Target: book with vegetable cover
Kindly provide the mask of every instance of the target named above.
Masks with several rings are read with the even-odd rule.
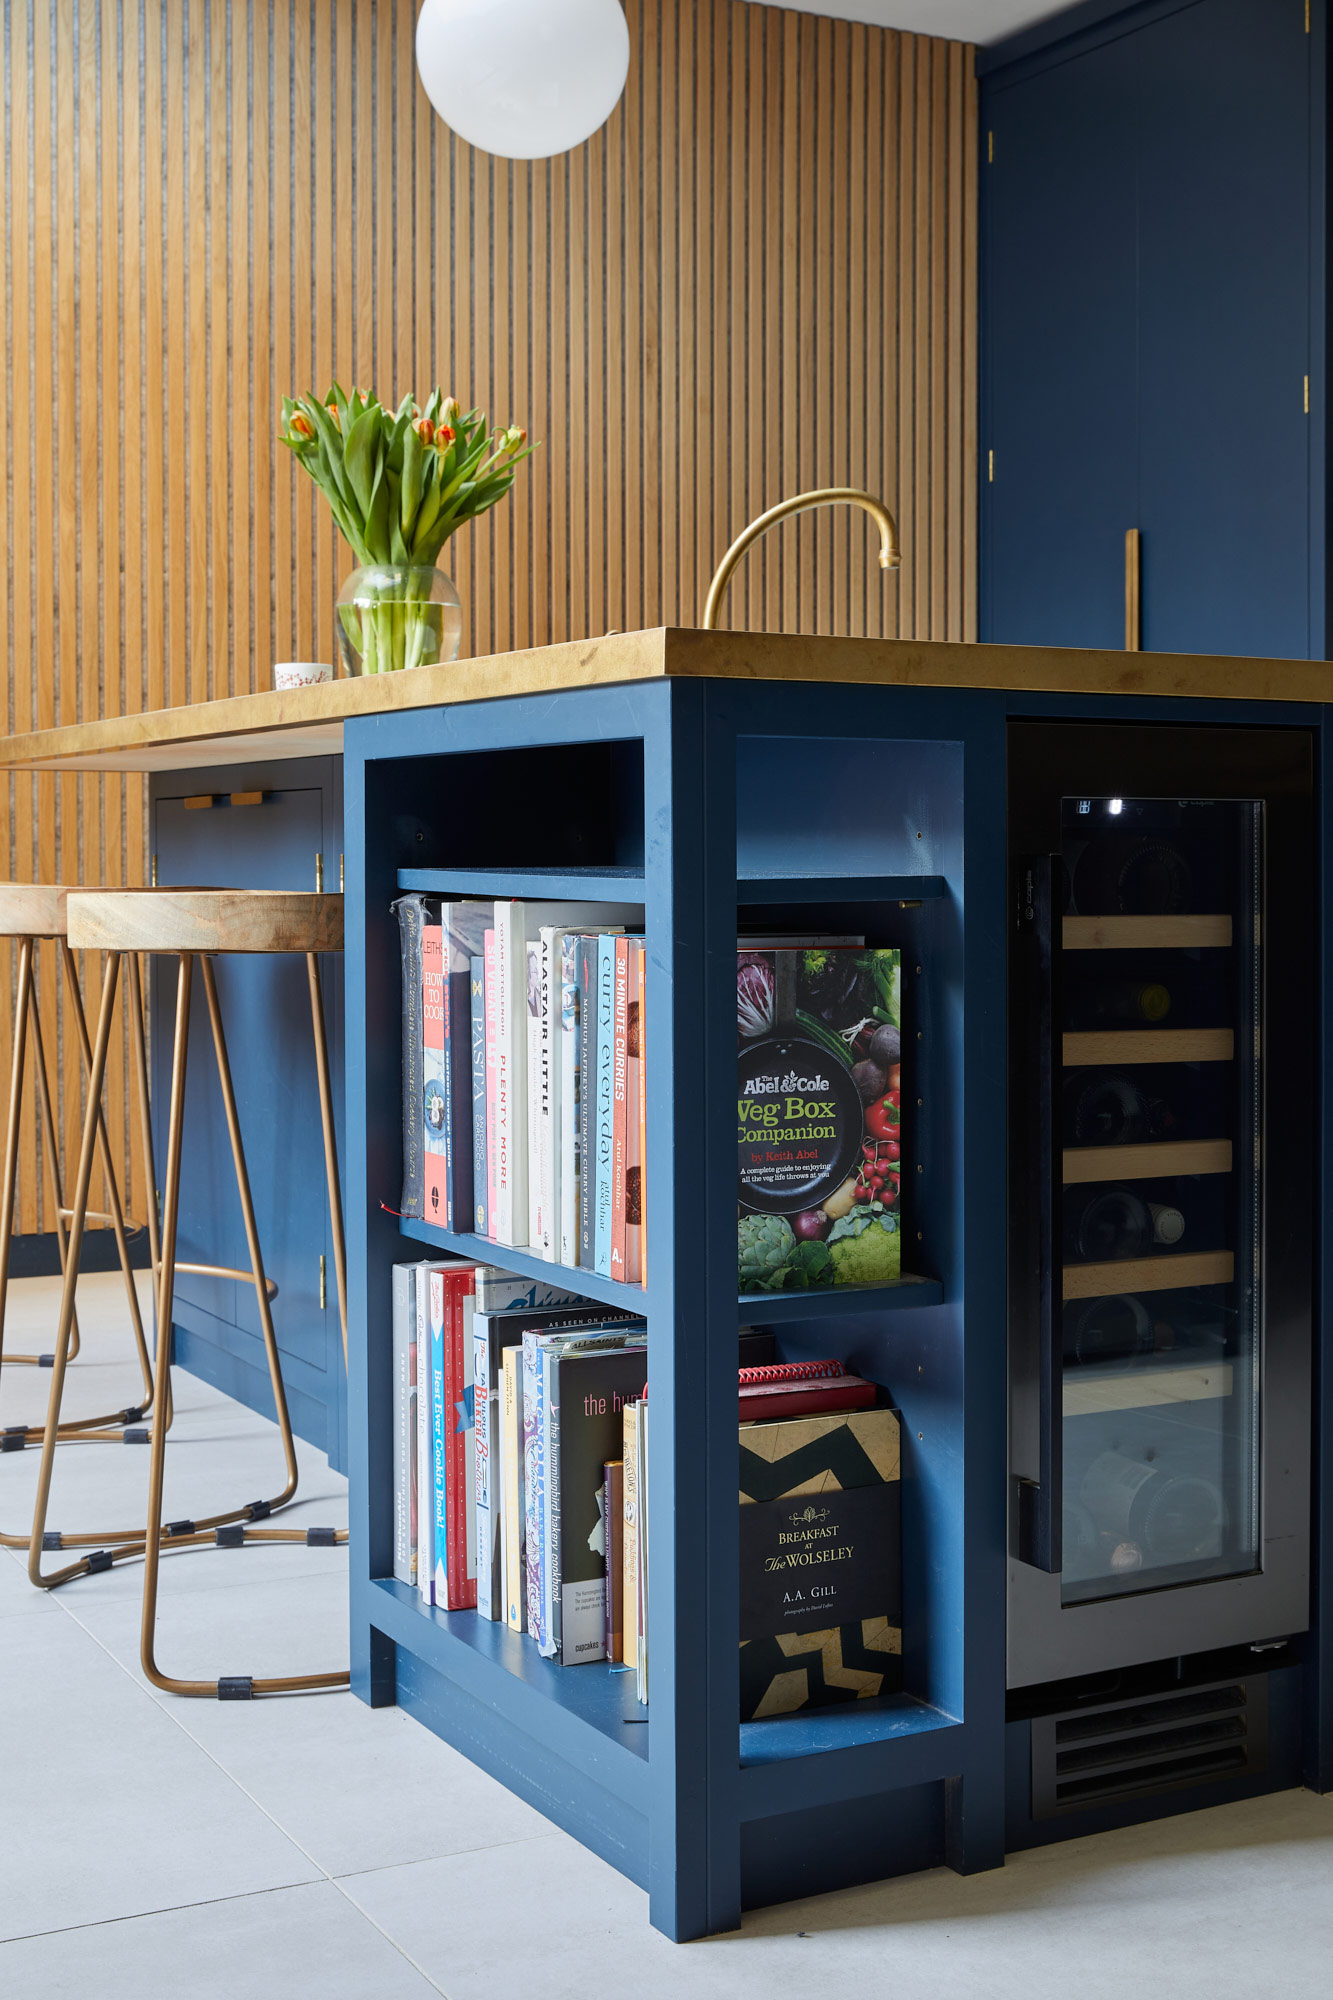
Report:
[[[737,976],[738,1084],[738,1280],[741,1293],[897,1283],[901,1275],[901,952],[895,948],[819,946],[739,950]]]

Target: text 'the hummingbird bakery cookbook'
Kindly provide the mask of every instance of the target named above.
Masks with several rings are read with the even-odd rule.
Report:
[[[739,951],[737,972],[739,1201],[738,1276],[741,1294],[854,1284],[881,1285],[899,1282],[901,1271],[901,953],[895,948],[810,946]]]

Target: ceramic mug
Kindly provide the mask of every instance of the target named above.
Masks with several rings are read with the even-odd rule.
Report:
[[[307,662],[285,662],[275,664],[273,670],[273,682],[276,689],[288,689],[330,682],[333,678],[333,670],[328,664]]]

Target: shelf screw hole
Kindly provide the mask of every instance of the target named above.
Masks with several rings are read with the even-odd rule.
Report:
[[[918,965],[915,968],[916,975],[920,975],[922,972],[922,966]]]
[[[923,1441],[923,1433],[918,1431],[918,1437],[919,1441]]]

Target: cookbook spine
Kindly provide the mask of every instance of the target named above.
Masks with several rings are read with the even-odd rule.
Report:
[[[504,1350],[502,1372],[503,1403],[502,1414],[503,1499],[502,1534],[506,1625],[517,1633],[526,1630],[526,1535],[523,1472],[523,1425],[522,1414],[523,1356],[520,1346]]]
[[[543,1468],[540,1461],[539,1426],[540,1357],[535,1335],[525,1335],[523,1343],[523,1388],[522,1401],[524,1529],[527,1629],[541,1647],[544,1636],[541,1596],[541,1529],[540,1496]]]
[[[558,1184],[559,1216],[558,1259],[563,1266],[575,1266],[579,1261],[579,1225],[578,1221],[580,1164],[578,1123],[579,1109],[579,1054],[580,1032],[577,987],[578,934],[564,932],[560,937],[559,1085]]]
[[[638,1279],[641,1286],[647,1286],[647,1222],[646,1183],[647,1143],[647,1063],[646,1018],[646,945],[639,946],[639,1025],[638,1120],[639,1141],[638,1200],[640,1218]]]
[[[492,1240],[496,1239],[498,1226],[497,1151],[496,1135],[497,1125],[498,1041],[499,989],[498,952],[495,930],[487,929],[484,941],[486,1104],[487,1188],[487,1235]]]
[[[400,1213],[407,1218],[423,1217],[422,1144],[422,974],[421,955],[422,897],[412,894],[399,898],[393,906],[398,920],[402,983],[401,1008],[401,1046],[403,1183],[400,1199]]]
[[[518,1248],[528,1242],[527,1107],[527,965],[524,930],[526,909],[520,900],[496,900],[495,909],[497,976],[496,1186],[497,1196],[497,1240]]]
[[[596,1087],[596,992],[597,938],[582,935],[576,939],[576,1001],[579,1026],[578,1041],[578,1097],[576,1123],[579,1170],[578,1197],[578,1264],[587,1269],[595,1268],[595,1128],[594,1111]]]
[[[632,1284],[642,1284],[642,1200],[640,1103],[642,1064],[641,1023],[641,987],[642,947],[638,939],[629,939],[627,976],[624,1205],[625,1215],[625,1279]]]
[[[469,976],[470,1004],[472,1143],[474,1208],[472,1228],[479,1237],[489,1234],[487,1174],[485,963],[484,954],[471,956]]]
[[[636,1403],[628,1403],[622,1413],[622,1651],[624,1663],[630,1667],[637,1667],[638,1535],[638,1469]]]
[[[423,1095],[422,1124],[424,1218],[448,1228],[448,1197],[447,1148],[449,1124],[448,1088],[444,1041],[445,981],[443,971],[443,929],[437,908],[426,907],[422,929],[422,1057]]]
[[[444,1431],[447,1488],[448,1562],[448,1608],[452,1611],[477,1607],[476,1521],[475,1384],[472,1332],[473,1270],[461,1267],[450,1272],[446,1332]]]
[[[609,1663],[619,1663],[623,1656],[623,1614],[624,1592],[623,1553],[623,1460],[615,1460],[605,1464],[602,1503],[604,1530],[606,1575],[605,1598],[605,1657]]]
[[[408,1319],[411,1291],[409,1265],[394,1265],[392,1283],[392,1337],[394,1473],[394,1579],[408,1584],[412,1579],[411,1495],[412,1457],[409,1424],[414,1413],[412,1407],[411,1339],[415,1336]]]
[[[616,937],[602,934],[597,940],[597,1058],[595,1147],[594,1268],[600,1275],[611,1276],[614,1124],[614,1005]]]
[[[446,1432],[446,1353],[450,1344],[449,1325],[451,1299],[450,1273],[436,1269],[429,1273],[430,1377],[433,1506],[432,1517],[433,1563],[433,1603],[449,1608],[449,1492]]]
[[[432,1428],[430,1309],[428,1266],[418,1266],[416,1276],[417,1447],[418,1590],[425,1603],[432,1604],[434,1591],[434,1492]]]
[[[540,1254],[553,1261],[557,1260],[560,1235],[559,1192],[559,1150],[561,1075],[560,1015],[561,999],[561,932],[557,927],[543,926],[539,932],[538,1066],[536,1136],[536,1170],[539,1186]]]
[[[446,1105],[446,1184],[448,1229],[463,1234],[472,1226],[473,1205],[472,1148],[472,1048],[469,959],[460,953],[451,936],[453,910],[446,904],[442,911],[444,943],[443,986],[444,1010],[444,1066]]]
[[[609,1276],[620,1281],[627,1279],[628,1062],[628,1019],[631,940],[623,936],[615,938],[612,1036],[612,1208]]]

